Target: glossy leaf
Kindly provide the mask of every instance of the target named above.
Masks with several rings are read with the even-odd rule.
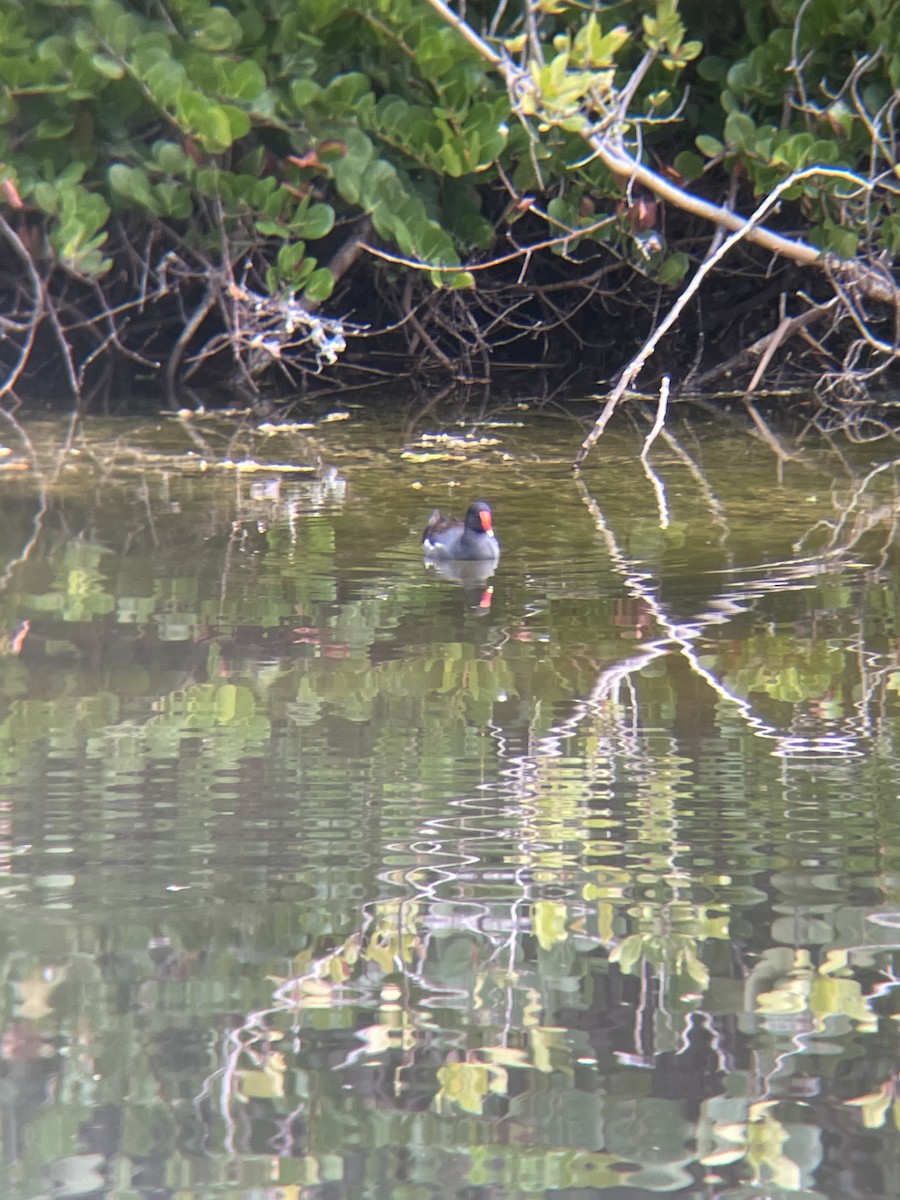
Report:
[[[333,274],[326,268],[322,267],[316,269],[312,274],[304,290],[304,295],[307,300],[320,303],[328,299],[332,293],[335,281]]]

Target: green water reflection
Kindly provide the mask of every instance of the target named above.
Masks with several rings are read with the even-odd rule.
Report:
[[[7,1196],[374,1199],[865,1197],[893,1196],[900,1167],[897,949],[900,942],[900,701],[896,470],[858,448],[808,445],[781,472],[766,446],[694,427],[654,450],[655,489],[636,460],[640,434],[606,436],[582,480],[567,470],[580,431],[573,420],[542,417],[526,428],[513,412],[470,432],[433,423],[404,431],[352,411],[348,420],[259,432],[227,419],[92,425],[64,457],[62,426],[33,425],[34,462],[13,448],[0,477],[0,899],[0,1142]],[[417,547],[428,512],[489,498],[504,551],[496,574],[457,582],[425,570]]]

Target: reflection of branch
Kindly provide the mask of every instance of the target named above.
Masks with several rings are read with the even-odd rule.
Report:
[[[695,644],[705,628],[729,621],[735,615],[748,610],[752,596],[746,593],[739,601],[727,595],[718,599],[719,611],[714,608],[697,616],[692,622],[677,622],[670,617],[659,600],[655,588],[648,585],[649,576],[623,554],[597,503],[579,473],[575,479],[580,495],[608,549],[613,570],[622,576],[631,595],[642,600],[653,616],[664,637],[646,645],[645,650],[659,655],[673,648],[679,652],[697,677],[703,680],[719,697],[734,706],[753,734],[776,741],[777,753],[786,756],[794,754],[827,753],[843,756],[855,753],[851,740],[846,737],[824,737],[820,739],[783,734],[756,715],[750,702],[732,691],[701,662]],[[804,581],[810,573],[817,573],[816,563],[796,564],[803,572]],[[779,590],[784,588],[784,577],[779,582]]]
[[[779,476],[779,483],[781,479],[780,471],[785,461],[794,461],[798,456],[785,449],[781,442],[762,417],[749,395],[744,398],[745,407],[762,439],[774,453],[778,462]]]
[[[661,381],[656,417],[653,425],[644,442],[640,455],[641,464],[655,491],[659,512],[660,529],[668,529],[670,521],[664,484],[649,462],[649,450],[664,426],[670,387],[670,379],[667,374]]]
[[[15,569],[29,558],[42,532],[44,518],[48,510],[49,504],[47,491],[34,448],[26,432],[11,413],[0,406],[0,419],[5,420],[14,430],[23,443],[37,481],[38,491],[38,506],[32,521],[32,531],[19,554],[7,562],[0,575],[0,590],[4,589],[9,582]]]
[[[670,431],[663,429],[660,434],[669,447],[688,470],[698,487],[706,503],[713,521],[722,531],[722,540],[723,547],[730,535],[728,520],[723,506],[714,493],[708,479],[699,465]]]
[[[840,518],[833,524],[823,518],[810,528],[793,544],[794,553],[800,552],[807,541],[816,530],[823,527],[831,530],[831,534],[826,544],[828,554],[842,554],[847,552],[868,529],[881,522],[886,510],[878,509],[874,515],[875,519],[870,522],[864,520],[858,521],[848,537],[841,540],[851,514],[857,509],[864,494],[874,479],[887,471],[896,470],[900,465],[900,459],[893,459],[875,467],[867,474],[846,503],[840,505]]]

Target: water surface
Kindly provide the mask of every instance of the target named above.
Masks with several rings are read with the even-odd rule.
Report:
[[[655,445],[650,479],[637,460],[640,433],[607,433],[578,480],[567,467],[582,432],[575,420],[510,410],[478,425],[384,423],[352,407],[346,419],[258,431],[233,418],[89,423],[66,453],[63,425],[31,424],[32,459],[15,440],[0,467],[0,775],[0,1100],[5,1196],[347,1200],[824,1197],[893,1197],[900,1166],[896,958],[900,933],[897,473],[885,450],[806,442],[786,465],[746,435],[694,425]],[[453,580],[423,567],[418,544],[427,514],[483,497],[491,502],[504,553],[495,575]]]

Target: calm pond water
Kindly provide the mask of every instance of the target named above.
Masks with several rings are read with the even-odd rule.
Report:
[[[651,479],[638,462],[641,429],[606,433],[579,480],[567,468],[582,433],[575,420],[512,410],[478,426],[383,424],[350,407],[347,419],[256,431],[231,418],[88,423],[65,454],[63,424],[32,423],[33,460],[11,436],[0,466],[0,867],[0,1141],[4,1198],[319,1200],[591,1200],[896,1197],[900,1175],[900,979],[900,554],[897,542],[898,472],[885,449],[806,441],[780,471],[770,447],[719,427],[687,427],[654,447]],[[423,568],[418,543],[428,513],[484,496],[492,503],[504,554],[494,577],[446,578]]]

